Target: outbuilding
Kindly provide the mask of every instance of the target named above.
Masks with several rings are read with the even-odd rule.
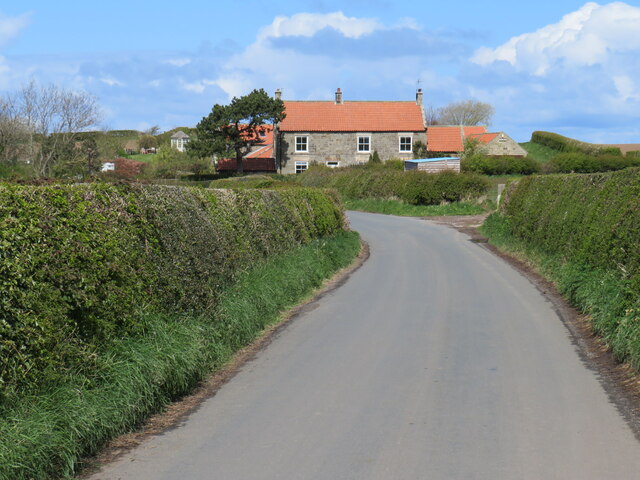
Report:
[[[431,158],[419,159],[405,160],[404,165],[404,171],[410,171],[415,170],[430,173],[436,173],[447,170],[458,172],[460,172],[460,157],[441,157],[437,158]]]

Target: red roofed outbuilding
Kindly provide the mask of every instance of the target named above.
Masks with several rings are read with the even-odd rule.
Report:
[[[274,152],[274,130],[273,125],[265,125],[259,141],[252,147],[252,151],[243,158],[243,171],[247,173],[276,173],[276,164]],[[219,172],[237,172],[237,163],[236,159],[223,159],[217,159],[216,170]]]
[[[426,139],[427,151],[442,154],[457,154],[464,151],[464,141],[465,137],[486,133],[486,126],[428,126],[426,133]]]
[[[421,89],[417,92],[415,101],[343,101],[342,92],[338,88],[334,101],[284,101],[286,116],[278,127],[276,151],[276,163],[280,166],[282,173],[299,173],[305,170],[313,163],[334,167],[365,163],[373,152],[377,151],[382,160],[397,158],[405,160],[412,158],[413,143],[424,138],[425,128]],[[276,97],[280,95],[278,90]]]

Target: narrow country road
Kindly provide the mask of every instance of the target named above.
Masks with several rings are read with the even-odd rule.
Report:
[[[220,391],[180,426],[148,441],[93,476],[92,480],[238,480],[303,479],[332,480],[473,479],[590,480],[640,478],[640,445],[593,373],[583,365],[563,324],[539,292],[514,269],[455,230],[414,219],[351,212],[351,225],[370,243],[371,257],[346,283],[317,302],[314,309],[300,316]]]

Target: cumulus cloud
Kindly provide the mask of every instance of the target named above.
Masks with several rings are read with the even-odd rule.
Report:
[[[402,98],[415,87],[421,70],[427,70],[426,65],[435,58],[454,63],[471,54],[470,49],[458,40],[453,32],[440,31],[437,35],[422,30],[414,19],[404,18],[389,27],[375,19],[347,17],[341,11],[326,14],[300,13],[289,17],[279,16],[269,25],[260,30],[254,42],[226,62],[217,84],[231,97],[246,93],[257,85],[268,89],[283,88],[285,98],[330,98],[335,88],[339,86],[346,92],[345,98],[360,98],[366,94],[361,86],[366,82],[369,97],[391,98],[402,92]]]
[[[336,12],[325,14],[299,13],[290,17],[282,16],[276,17],[272,24],[262,29],[258,36],[258,40],[262,40],[270,38],[291,37],[291,36],[310,37],[314,36],[319,31],[329,28],[338,32],[348,38],[359,38],[381,28],[381,26],[376,20],[363,18],[347,17],[341,12]]]
[[[611,143],[637,141],[640,131],[636,126],[640,123],[640,84],[636,78],[640,67],[640,8],[620,2],[601,5],[591,2],[538,30],[514,37],[495,48],[481,48],[474,53],[469,64],[458,74],[464,83],[492,100],[497,112],[497,121],[523,132],[520,138],[524,138],[528,131],[545,128],[588,141]]]
[[[504,44],[494,49],[484,47],[478,50],[472,58],[473,62],[482,65],[486,65],[499,61],[505,61],[520,70],[528,71],[541,76],[546,74],[554,63],[563,62],[571,66],[589,66],[606,63],[611,55],[640,50],[640,9],[621,2],[617,2],[602,6],[591,1],[578,10],[566,15],[557,23],[546,26],[534,32],[514,37]]]

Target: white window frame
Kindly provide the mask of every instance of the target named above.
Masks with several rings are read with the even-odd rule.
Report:
[[[326,164],[327,167],[332,168],[338,168],[340,164],[340,162],[338,161],[327,161]]]
[[[309,163],[308,161],[296,161],[295,164],[295,173],[298,174],[302,173],[308,169]]]
[[[411,153],[413,150],[413,139],[412,135],[404,134],[403,134],[399,136],[399,152],[402,153]],[[409,138],[409,149],[407,150],[403,150],[403,146],[402,139],[407,139],[405,138]]]
[[[368,154],[372,152],[372,146],[371,135],[367,135],[359,134],[357,135],[356,148],[356,152],[362,154]],[[361,146],[360,140],[365,138],[367,139],[367,143],[368,149],[366,150],[361,150],[360,148],[360,144]]]
[[[309,151],[309,136],[307,135],[296,135],[295,138],[295,144],[294,142],[295,149],[295,153],[308,153]],[[298,139],[302,139],[304,138],[305,139],[303,143],[304,143],[305,150],[297,148],[299,147],[298,143]]]

